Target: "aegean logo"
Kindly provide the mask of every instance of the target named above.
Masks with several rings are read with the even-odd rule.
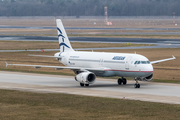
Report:
[[[126,57],[119,56],[115,56],[111,59],[116,60],[124,60],[125,58]]]
[[[63,53],[65,48],[65,47],[70,48],[69,46],[64,43],[64,41],[65,37],[63,36],[62,32],[58,27],[57,30],[58,30],[60,34],[59,33],[58,38],[61,37],[62,37],[62,41],[59,45],[60,47],[63,46]]]

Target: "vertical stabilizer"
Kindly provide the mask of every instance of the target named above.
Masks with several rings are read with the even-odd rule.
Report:
[[[57,28],[58,34],[58,38],[59,42],[60,52],[73,51],[74,51],[72,48],[68,38],[65,30],[61,20],[60,19],[56,19]]]

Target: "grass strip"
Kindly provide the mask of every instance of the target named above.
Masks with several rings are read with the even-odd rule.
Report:
[[[1,69],[0,67],[0,71],[7,71],[18,72],[31,73],[43,74],[56,75],[63,75],[70,76],[74,76],[74,74],[72,74],[61,72],[52,72],[38,71],[25,70],[11,69]]]
[[[124,119],[131,120],[129,119],[138,120],[153,120],[151,119],[158,120],[178,120],[180,117],[180,105],[173,105],[169,104],[157,103],[137,101],[122,99],[116,99],[108,98],[94,97],[75,95],[51,93],[46,94],[44,93],[35,93],[18,91],[8,90],[0,90],[0,97],[1,95],[0,104],[0,119],[6,120],[7,119],[19,119],[17,120],[26,119],[45,119],[43,120],[52,119],[58,120],[65,119],[76,119],[80,120],[84,119],[88,120],[95,119],[111,119],[115,120]]]
[[[169,80],[157,79],[153,79],[152,82],[167,83],[176,83],[180,84],[180,81],[178,80]]]
[[[25,50],[38,49],[42,50],[40,49],[59,49],[58,42],[59,41],[55,42],[39,41],[0,41],[0,50]],[[124,43],[97,43],[81,42],[71,42],[72,47],[75,48],[96,48],[117,47],[127,47],[144,46],[156,46],[153,44],[140,44]]]

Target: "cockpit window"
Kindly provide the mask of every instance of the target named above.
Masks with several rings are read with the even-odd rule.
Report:
[[[146,61],[141,61],[141,64],[146,64]]]
[[[148,61],[135,61],[134,65],[135,64],[150,64],[150,62]]]

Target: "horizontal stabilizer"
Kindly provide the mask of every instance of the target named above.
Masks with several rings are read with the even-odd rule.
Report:
[[[6,62],[6,67],[8,67],[8,63],[6,61],[5,64]]]
[[[41,57],[54,58],[63,58],[60,56],[53,56],[41,55],[35,55],[29,54],[28,56]]]

